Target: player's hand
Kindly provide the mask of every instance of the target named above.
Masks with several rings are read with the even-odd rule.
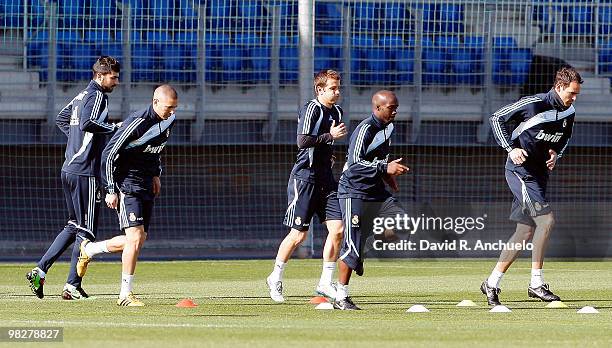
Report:
[[[509,154],[510,159],[514,162],[513,163],[518,165],[523,164],[526,160],[528,156],[527,152],[524,150],[520,148],[514,148]]]
[[[387,174],[383,176],[383,179],[387,185],[391,188],[393,192],[399,192],[399,187],[396,179],[395,176],[394,176]]]
[[[117,194],[106,194],[105,199],[106,204],[109,208],[116,209],[117,207],[118,202],[118,198]]]
[[[406,166],[400,163],[401,162],[403,158],[399,158],[388,163],[387,168],[387,174],[394,176],[397,176],[402,175],[408,172],[409,168]]]
[[[552,156],[546,162],[548,169],[552,171],[555,165],[558,158],[558,156],[557,152],[551,149],[550,148],[549,153]]]
[[[160,179],[158,176],[154,176],[156,177],[153,177],[153,193],[156,197],[157,196],[160,194],[161,188],[161,184]]]
[[[346,127],[345,127],[344,123],[341,123],[336,126],[335,120],[333,120],[330,129],[330,133],[332,136],[334,140],[344,137],[347,133]]]

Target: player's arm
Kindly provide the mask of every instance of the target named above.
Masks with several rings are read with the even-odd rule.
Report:
[[[528,154],[524,149],[512,147],[512,130],[509,126],[509,123],[514,122],[519,122],[525,120],[526,110],[526,101],[522,100],[522,99],[514,103],[504,106],[493,114],[489,119],[492,130],[493,136],[497,143],[508,152],[511,159],[515,164],[521,164],[526,161]]]
[[[115,164],[122,150],[128,145],[130,141],[137,138],[143,134],[143,130],[141,125],[145,120],[141,118],[133,118],[126,121],[127,123],[117,130],[102,152],[101,165],[101,178],[102,184],[108,195],[116,195],[116,188],[114,178],[114,172]]]
[[[104,134],[112,133],[117,127],[113,124],[107,123],[100,119],[103,111],[101,106],[104,98],[103,92],[98,91],[87,95],[82,105],[83,109],[80,112],[80,127],[82,131],[93,133],[106,133]]]
[[[74,99],[69,103],[60,111],[56,117],[56,124],[59,129],[67,136],[69,135],[70,123],[70,119],[72,112],[73,108],[72,107]]]
[[[373,141],[374,137],[369,130],[369,125],[365,124],[355,130],[355,132],[351,138],[348,155],[348,164],[354,172],[367,177],[374,177],[378,175],[385,175],[387,172],[387,164],[385,160],[376,160],[370,161],[365,159],[367,153],[367,149],[371,142]]]

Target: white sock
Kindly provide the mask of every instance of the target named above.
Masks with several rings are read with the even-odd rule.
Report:
[[[348,286],[349,288],[348,284],[346,285],[338,284],[337,287],[336,297],[335,299],[336,301],[340,301],[348,297],[348,293],[349,291]]]
[[[38,273],[41,278],[45,278],[46,276],[46,272],[42,271],[39,267],[34,268],[36,269]]]
[[[276,259],[275,262],[274,268],[271,274],[270,278],[275,281],[282,281],[283,277],[284,269],[287,263]]]
[[[120,298],[126,298],[129,293],[133,291],[133,285],[134,275],[131,275],[123,273],[122,272],[121,291],[119,297]]]
[[[535,288],[542,286],[544,283],[542,269],[531,269],[531,276],[530,287]]]
[[[87,256],[89,257],[93,257],[101,253],[110,253],[107,247],[106,242],[107,241],[102,241],[98,242],[91,242],[85,245],[84,251]]]
[[[63,289],[66,290],[71,291],[69,292],[74,292],[76,291],[76,287],[74,285],[67,283],[66,282]]]
[[[333,274],[335,270],[336,266],[336,262],[328,262],[324,261],[321,275],[320,279],[319,284],[324,285],[333,283],[332,282]]]
[[[499,284],[505,272],[501,272],[495,269],[494,269],[491,274],[488,278],[487,281],[487,286],[495,288],[499,288]]]

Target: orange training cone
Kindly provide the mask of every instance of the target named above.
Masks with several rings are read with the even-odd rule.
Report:
[[[327,298],[321,296],[317,296],[312,298],[311,299],[309,302],[310,304],[314,304],[327,303],[329,302]]]
[[[176,307],[183,308],[193,308],[198,306],[193,300],[189,299],[181,299],[176,305]]]

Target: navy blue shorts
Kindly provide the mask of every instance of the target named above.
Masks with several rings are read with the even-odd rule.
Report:
[[[552,210],[550,204],[546,198],[547,178],[536,178],[529,174],[506,169],[505,176],[509,187],[513,194],[514,198],[511,209],[510,220],[519,223],[531,226],[536,227],[533,217],[549,214]]]
[[[148,228],[152,214],[154,203],[154,201],[141,198],[128,193],[126,194],[119,192],[119,202],[117,210],[119,221],[120,229],[125,229],[129,227],[144,226],[144,231],[148,233]]]
[[[68,218],[68,224],[72,225],[79,230],[87,233],[90,239],[95,240],[99,211],[100,196],[99,185],[94,177],[76,175],[62,171],[61,178],[65,199],[69,215]]]
[[[366,240],[373,231],[375,217],[394,217],[398,215],[405,215],[405,210],[394,197],[390,197],[383,202],[366,201],[355,198],[340,198],[339,200],[342,212],[344,227],[344,234],[339,259],[343,261],[352,269],[357,271],[358,276],[363,273],[363,250]]]
[[[313,215],[317,214],[319,221],[324,222],[328,220],[341,220],[342,216],[337,196],[336,190],[326,188],[321,185],[317,185],[292,177],[290,177],[288,185],[288,207],[285,214],[284,225],[299,231],[308,231]]]

